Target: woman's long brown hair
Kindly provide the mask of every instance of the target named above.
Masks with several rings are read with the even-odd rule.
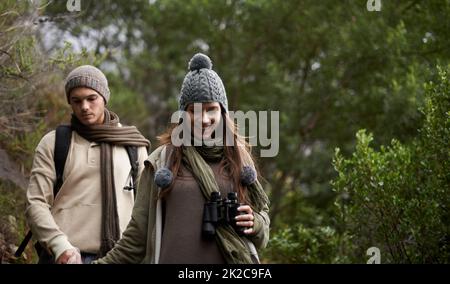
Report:
[[[241,184],[241,172],[244,165],[253,165],[256,172],[257,170],[256,165],[251,154],[251,147],[247,142],[243,136],[239,135],[238,131],[238,127],[234,121],[229,117],[228,113],[222,112],[222,118],[224,122],[223,126],[224,128],[224,133],[231,133],[233,136],[233,145],[229,146],[225,145],[224,150],[224,159],[222,159],[220,167],[221,171],[226,171],[229,176],[231,177],[235,191],[237,192],[241,203],[248,204],[248,197],[246,193],[246,187]],[[161,192],[161,197],[165,196],[173,187],[174,182],[173,182],[178,175],[182,161],[182,147],[174,147],[169,167],[173,174],[174,179],[171,185]],[[159,145],[171,145],[171,137],[173,130],[180,124],[173,124],[168,127],[166,131],[156,138],[159,140]]]

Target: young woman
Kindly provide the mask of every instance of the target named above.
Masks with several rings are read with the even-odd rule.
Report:
[[[235,123],[229,118],[226,93],[221,79],[212,69],[212,63],[206,55],[196,54],[189,63],[189,71],[183,82],[179,104],[179,109],[184,114],[179,122],[159,137],[161,144],[148,158],[141,179],[131,220],[122,238],[108,254],[96,263],[258,263],[257,250],[266,246],[269,236],[268,199],[258,180],[249,147],[237,133]],[[180,129],[190,129],[190,134],[184,135],[183,143],[175,143]]]

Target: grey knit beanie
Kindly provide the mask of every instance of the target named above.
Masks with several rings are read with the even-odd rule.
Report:
[[[225,111],[228,112],[228,104],[225,89],[221,79],[216,72],[212,70],[212,63],[209,57],[201,53],[197,53],[192,58],[189,63],[188,67],[190,71],[186,74],[181,88],[181,92],[179,100],[179,110],[184,111],[190,103],[219,102]]]
[[[106,77],[101,70],[93,66],[89,65],[83,65],[72,70],[69,74],[66,79],[65,88],[66,96],[69,103],[69,95],[71,90],[78,87],[87,87],[92,89],[98,92],[104,99],[106,105],[110,97],[110,91],[108,87],[108,82]]]

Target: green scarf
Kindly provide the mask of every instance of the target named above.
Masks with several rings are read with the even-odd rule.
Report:
[[[183,161],[188,170],[191,171],[199,186],[205,198],[208,200],[212,192],[219,192],[219,188],[212,170],[205,160],[211,161],[215,160],[219,161],[223,156],[223,147],[204,147],[183,147]],[[218,226],[216,229],[216,239],[226,261],[231,264],[253,264],[250,252],[242,238],[235,231],[230,225],[225,226]],[[268,203],[268,198],[259,182],[258,181],[247,187],[251,207],[258,212],[262,210],[264,205]]]

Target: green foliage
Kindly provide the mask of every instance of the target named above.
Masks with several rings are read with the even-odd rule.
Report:
[[[349,263],[349,259],[342,249],[349,246],[349,239],[345,235],[341,235],[334,229],[327,226],[325,227],[319,226],[312,228],[308,228],[300,225],[294,228],[287,228],[279,230],[275,235],[271,236],[268,248],[264,252],[263,256],[265,261],[269,263]]]
[[[450,199],[449,191],[450,153],[449,135],[450,123],[450,99],[449,68],[443,70],[439,68],[439,75],[435,82],[428,84],[424,111],[425,121],[418,137],[409,144],[404,145],[394,139],[389,147],[382,146],[379,151],[369,146],[374,137],[364,130],[358,131],[356,149],[351,158],[345,159],[337,148],[335,155],[334,166],[339,175],[332,183],[339,197],[336,203],[338,207],[342,225],[353,237],[356,251],[375,246],[379,247],[382,253],[382,261],[389,263],[446,263],[450,262],[449,231],[448,223]]]
[[[6,149],[11,157],[18,162],[25,172],[31,169],[32,159],[35,147],[44,134],[68,117],[70,110],[67,103],[62,85],[65,71],[82,64],[99,64],[106,56],[98,56],[91,52],[83,50],[79,53],[73,51],[72,46],[69,42],[65,42],[63,47],[55,51],[53,55],[44,53],[40,48],[37,36],[33,31],[38,18],[36,7],[25,1],[5,1],[0,8],[1,19],[0,26],[2,33],[0,40],[0,98],[2,102],[0,106],[0,147]]]
[[[121,123],[128,125],[134,125],[142,131],[148,128],[148,118],[151,114],[149,112],[143,97],[129,88],[125,85],[123,83],[117,75],[118,74],[108,74],[109,85],[111,93],[111,99],[109,102],[108,108],[118,114],[121,120]]]
[[[12,183],[0,180],[0,264],[3,260],[7,263],[29,263],[33,262],[34,253],[30,246],[27,248],[23,257],[19,259],[15,259],[13,256],[15,248],[19,245],[22,237],[27,233],[27,229],[23,212],[24,212],[26,207],[25,196],[20,188],[18,188]]]
[[[82,48],[81,53],[75,53],[73,50],[73,44],[67,41],[64,41],[64,46],[56,51],[56,53],[53,57],[49,59],[49,62],[54,65],[61,70],[69,70],[79,66],[88,64],[96,66],[100,65],[104,61],[108,54],[109,53],[104,53],[101,55],[97,55],[93,52],[88,52],[86,48]]]
[[[34,151],[37,145],[43,136],[48,130],[48,125],[43,121],[37,123],[32,130],[26,133],[22,133],[15,135],[12,139],[5,143],[5,147],[8,152],[14,160],[19,160],[23,157],[30,157]],[[33,159],[25,158],[21,164],[27,169],[31,169]],[[0,133],[0,137],[4,138],[4,135]]]

